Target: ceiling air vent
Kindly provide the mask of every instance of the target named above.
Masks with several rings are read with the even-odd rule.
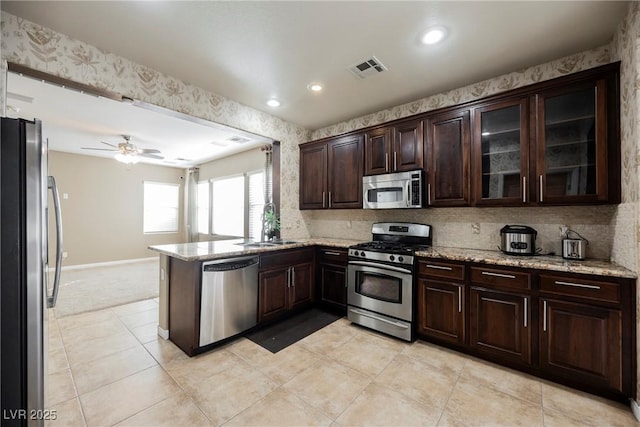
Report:
[[[233,136],[235,137],[228,138],[227,141],[230,141],[239,144],[243,144],[250,141],[250,139],[238,136]]]
[[[388,69],[383,65],[381,61],[374,56],[371,57],[371,58],[364,61],[355,65],[348,67],[348,70],[354,74],[357,77],[361,79],[380,73]]]

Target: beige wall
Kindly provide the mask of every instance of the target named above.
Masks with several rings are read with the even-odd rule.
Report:
[[[260,148],[255,148],[226,157],[221,159],[217,159],[199,166],[199,180],[202,181],[208,179],[233,175],[260,170],[264,169],[265,163],[265,155]]]
[[[67,266],[151,257],[158,254],[147,249],[149,245],[172,243],[178,243],[183,241],[181,230],[177,233],[143,234],[143,181],[149,181],[180,184],[181,198],[183,185],[179,178],[185,172],[181,169],[142,164],[128,166],[111,159],[51,151],[49,155],[49,174],[55,177],[60,193],[64,233],[64,250],[68,255],[62,266]],[[64,194],[68,195],[67,199],[62,198]]]

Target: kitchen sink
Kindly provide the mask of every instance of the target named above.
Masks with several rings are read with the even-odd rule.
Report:
[[[253,248],[268,247],[282,245],[297,243],[299,243],[297,241],[287,240],[274,240],[276,241],[262,242],[253,242],[237,243],[237,245],[243,246],[249,248]]]
[[[236,244],[238,245],[251,248],[265,247],[276,246],[276,244],[269,242],[249,242],[247,243],[240,243]]]

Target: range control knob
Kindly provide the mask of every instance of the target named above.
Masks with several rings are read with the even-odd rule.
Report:
[[[404,259],[401,255],[398,259],[399,262],[403,262],[404,260]]]
[[[362,257],[365,257],[365,252],[363,251],[361,251],[360,254]]]
[[[393,255],[391,255],[390,258],[391,261],[394,261],[395,260],[395,256]]]

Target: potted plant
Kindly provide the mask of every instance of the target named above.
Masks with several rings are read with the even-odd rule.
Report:
[[[277,236],[281,228],[281,224],[280,219],[278,215],[275,211],[266,211],[264,214],[264,231],[266,236],[269,240],[273,240],[273,238]]]

